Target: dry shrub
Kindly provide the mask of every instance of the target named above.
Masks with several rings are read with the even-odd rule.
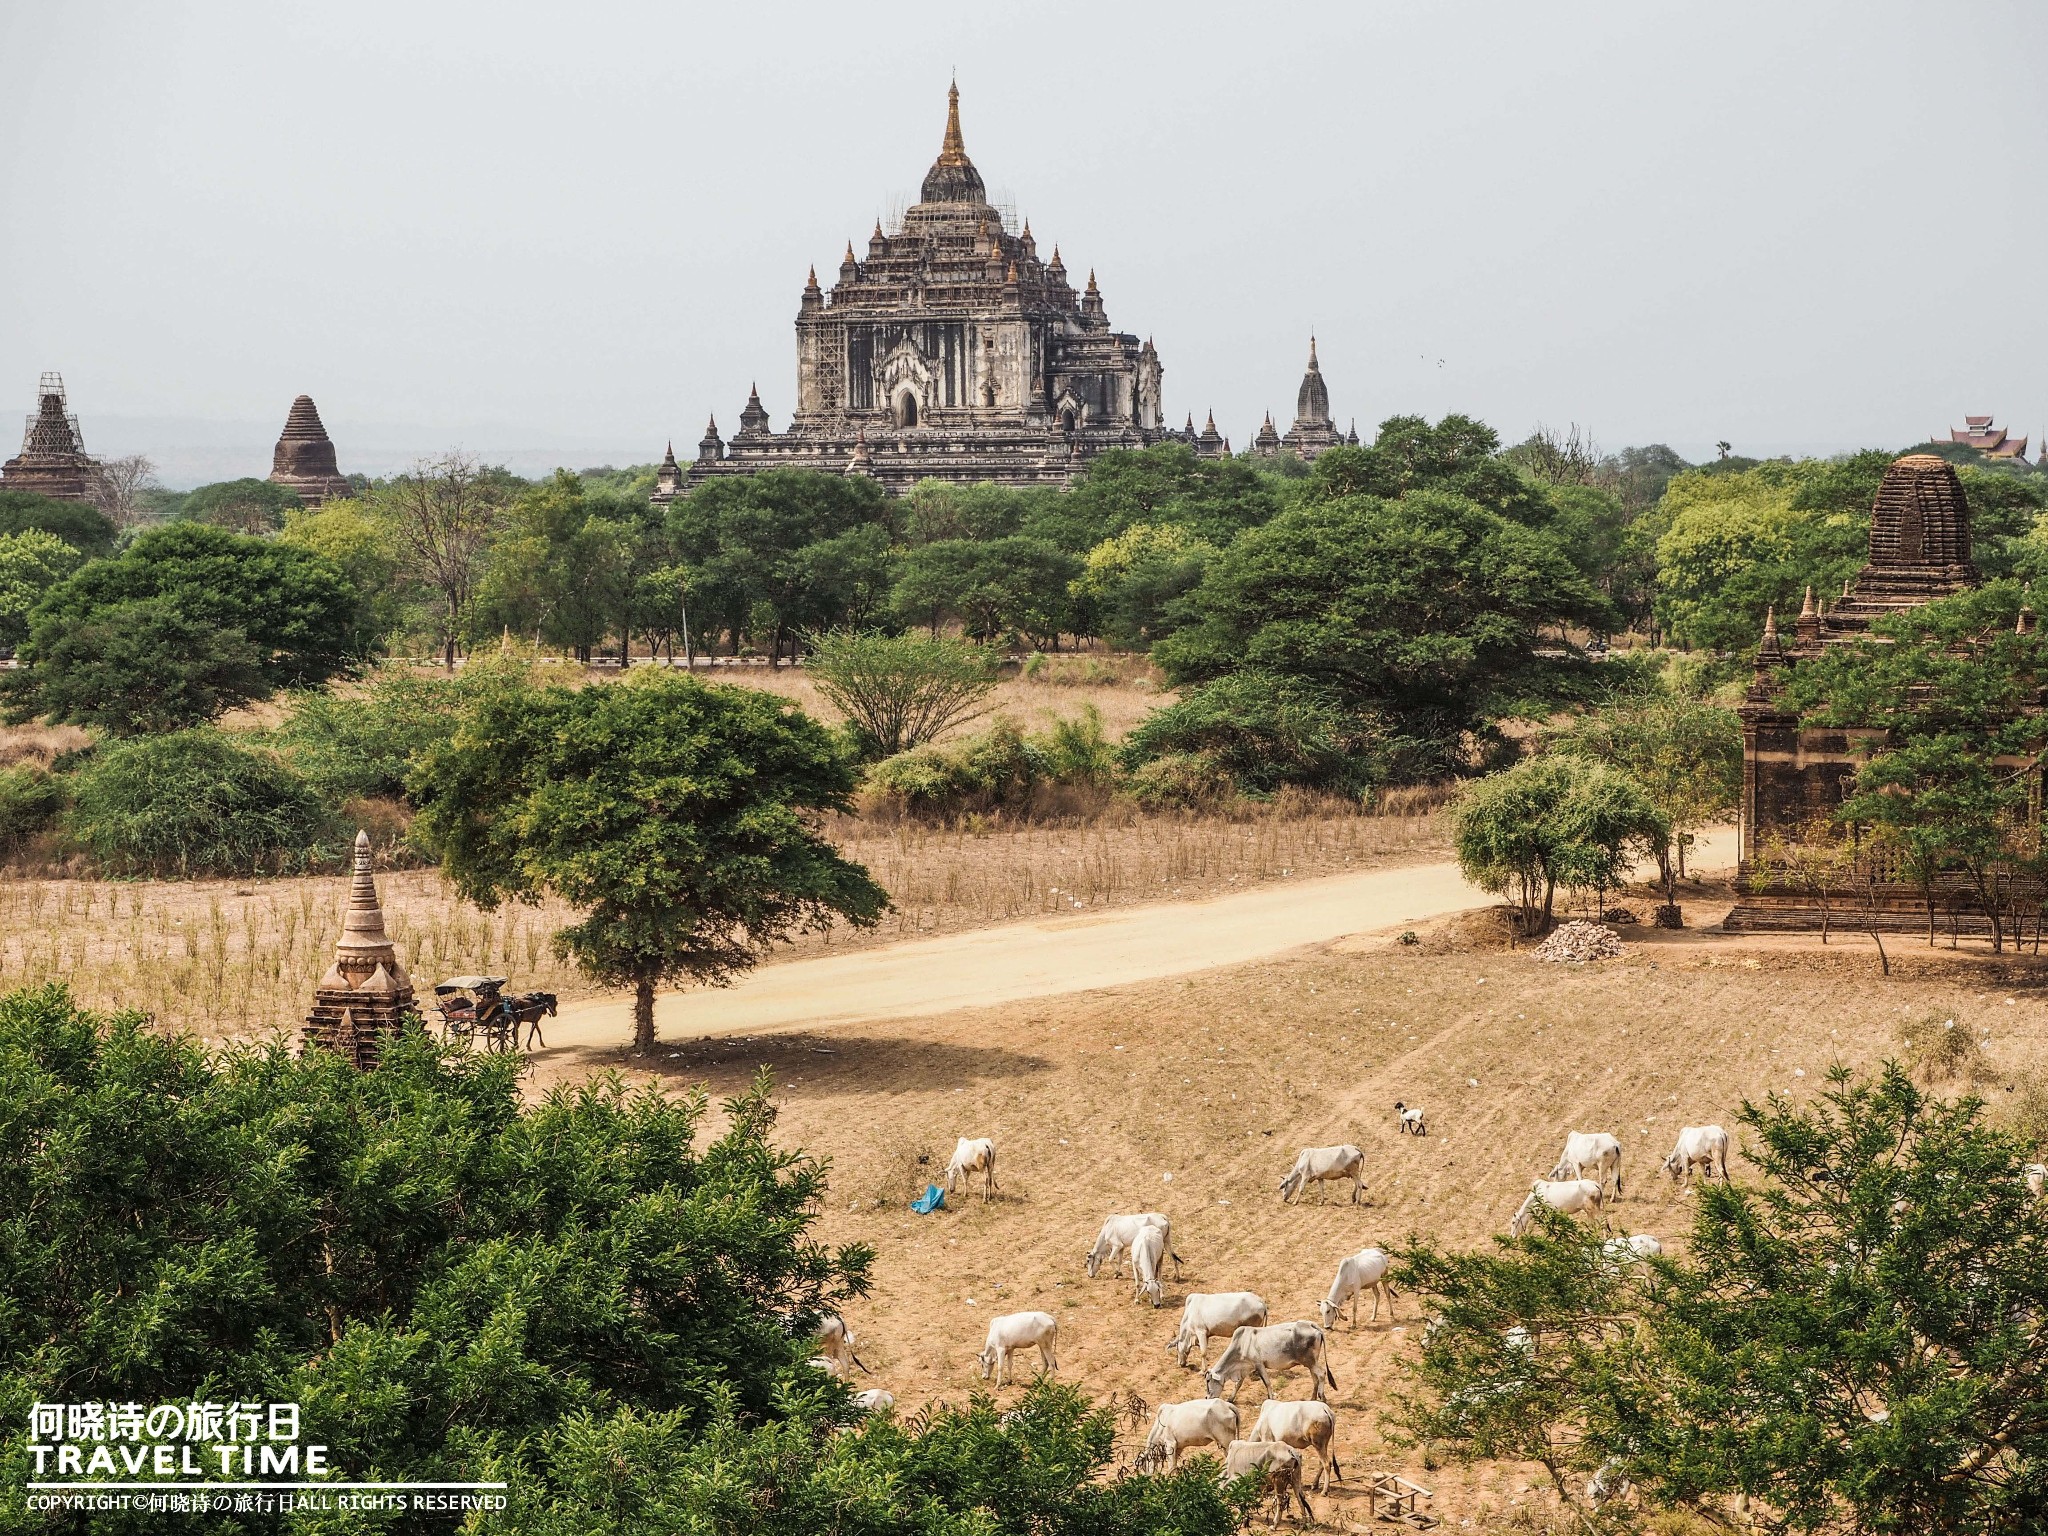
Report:
[[[88,732],[74,726],[21,725],[0,727],[0,769],[15,767],[31,767],[48,770],[60,756],[85,749],[93,743]]]
[[[2048,1082],[2036,1077],[2029,1077],[2018,1084],[2008,1093],[1995,1100],[1997,1117],[2037,1158],[2048,1153]]]
[[[1927,1084],[1946,1083],[1960,1078],[1975,1083],[1990,1075],[1990,1070],[1971,1029],[1951,1016],[1937,1011],[1898,1026],[1898,1039],[1906,1053],[1909,1070]]]
[[[853,1191],[860,1203],[880,1208],[904,1207],[923,1192],[928,1183],[942,1183],[946,1163],[929,1141],[906,1135],[899,1135],[882,1143]]]
[[[1451,782],[1390,787],[1378,791],[1373,795],[1372,812],[1377,815],[1391,817],[1422,817],[1432,815],[1450,803],[1459,787]]]

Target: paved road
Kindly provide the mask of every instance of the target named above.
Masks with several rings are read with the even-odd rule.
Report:
[[[1026,922],[764,966],[733,987],[665,993],[657,1001],[657,1031],[664,1039],[930,1015],[1035,997],[1114,986],[1239,964],[1356,934],[1390,930],[1495,901],[1463,880],[1455,864],[1446,862],[1276,882],[1198,902],[1163,903]],[[566,1005],[545,1027],[549,1046],[615,1046],[631,1039],[630,999],[614,995]],[[1708,870],[1733,863],[1734,837],[1729,830],[1702,838],[1692,862]]]

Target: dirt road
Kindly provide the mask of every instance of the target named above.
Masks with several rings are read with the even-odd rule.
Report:
[[[731,989],[670,992],[657,999],[657,1031],[666,1038],[916,1017],[1152,980],[1255,961],[1355,934],[1387,930],[1492,903],[1495,899],[1466,882],[1454,863],[1444,862],[1279,883],[1198,902],[1172,903],[1004,925],[926,940],[765,966]],[[618,995],[568,1005],[545,1028],[549,1047],[614,1047],[631,1036],[630,1000]],[[1703,871],[1733,863],[1734,832],[1725,829],[1701,838],[1692,860]]]

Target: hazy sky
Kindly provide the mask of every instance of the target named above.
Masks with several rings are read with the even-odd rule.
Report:
[[[549,4],[0,3],[0,400],[28,409],[39,370],[61,368],[93,451],[151,450],[172,478],[264,470],[292,395],[314,394],[350,468],[377,469],[442,446],[623,463],[693,446],[713,408],[729,433],[754,378],[778,430],[793,404],[797,297],[811,262],[829,284],[844,242],[914,191],[939,146],[948,73],[957,68],[969,155],[1081,278],[1093,266],[1115,326],[1157,339],[1171,418],[1209,410],[1241,447],[1267,408],[1287,422],[1313,331],[1339,420],[1467,410],[1515,439],[1537,422],[1586,424],[1605,447],[1662,439],[1697,457],[1720,437],[1754,453],[1904,444],[1983,411],[2037,437],[2048,414],[2048,187],[2048,4],[2006,3],[1427,4],[1082,6]]]

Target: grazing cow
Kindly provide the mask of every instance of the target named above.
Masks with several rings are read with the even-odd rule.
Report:
[[[1309,1370],[1314,1398],[1324,1398],[1324,1385],[1338,1389],[1328,1362],[1328,1345],[1324,1330],[1316,1324],[1297,1321],[1262,1327],[1241,1326],[1235,1330],[1217,1365],[1205,1373],[1205,1394],[1220,1397],[1227,1385],[1233,1402],[1247,1377],[1256,1376],[1269,1397],[1273,1394],[1275,1382],[1297,1367]]]
[[[1356,1145],[1303,1148],[1289,1174],[1281,1181],[1280,1188],[1284,1203],[1294,1203],[1309,1183],[1350,1179],[1353,1183],[1352,1203],[1362,1200],[1363,1152]]]
[[[1539,1203],[1566,1214],[1575,1214],[1589,1209],[1598,1211],[1604,1208],[1604,1184],[1593,1179],[1576,1178],[1561,1181],[1533,1180],[1531,1192],[1511,1218],[1509,1235],[1519,1238],[1529,1225],[1532,1211]]]
[[[1602,1245],[1602,1256],[1613,1266],[1661,1256],[1664,1249],[1659,1239],[1650,1234],[1638,1233],[1624,1237],[1618,1236],[1606,1240]]]
[[[1219,1453],[1237,1437],[1239,1418],[1235,1406],[1220,1398],[1201,1398],[1160,1406],[1145,1442],[1145,1456],[1150,1462],[1164,1461],[1169,1469],[1178,1467],[1182,1454],[1190,1447],[1206,1444],[1213,1445]]]
[[[1014,1352],[1036,1345],[1041,1359],[1041,1374],[1057,1371],[1056,1351],[1057,1319],[1041,1310],[998,1315],[990,1321],[984,1349],[977,1357],[982,1379],[987,1380],[993,1374],[996,1386],[1000,1387],[1010,1370],[1010,1356]]]
[[[1344,1480],[1334,1454],[1335,1412],[1325,1401],[1286,1401],[1268,1398],[1263,1404],[1252,1429],[1245,1438],[1251,1441],[1278,1441],[1304,1453],[1312,1447],[1319,1454],[1320,1466],[1313,1487],[1317,1492],[1323,1491],[1333,1473],[1338,1481]]]
[[[1395,1107],[1398,1117],[1397,1132],[1420,1137],[1426,1135],[1426,1129],[1424,1112],[1420,1106],[1408,1106],[1397,1100]]]
[[[1148,1224],[1140,1229],[1135,1237],[1130,1250],[1134,1280],[1133,1301],[1147,1296],[1155,1309],[1163,1303],[1163,1285],[1159,1277],[1166,1251],[1166,1236],[1162,1228]]]
[[[2048,1191],[2048,1166],[2040,1163],[2029,1163],[2023,1167],[2023,1176],[2030,1193],[2038,1198]]]
[[[1695,1167],[1703,1168],[1708,1179],[1713,1178],[1717,1165],[1723,1182],[1728,1181],[1727,1161],[1730,1137],[1720,1125],[1685,1126],[1680,1130],[1674,1150],[1662,1161],[1662,1170],[1670,1175],[1674,1183],[1682,1186],[1688,1182]]]
[[[1249,1475],[1259,1475],[1261,1497],[1271,1494],[1275,1499],[1275,1507],[1268,1525],[1276,1527],[1288,1508],[1290,1492],[1299,1502],[1305,1519],[1313,1521],[1315,1517],[1304,1490],[1300,1454],[1291,1447],[1276,1441],[1253,1441],[1237,1440],[1228,1445],[1223,1457],[1223,1477],[1227,1483]]]
[[[980,1172],[983,1176],[983,1201],[988,1203],[997,1187],[995,1175],[996,1147],[991,1138],[960,1138],[946,1170],[945,1189],[950,1192],[971,1173]]]
[[[894,1395],[884,1389],[870,1388],[855,1394],[853,1398],[854,1405],[863,1412],[875,1413],[893,1409],[895,1405]]]
[[[809,1367],[818,1370],[831,1377],[838,1378],[844,1375],[845,1368],[841,1361],[833,1356],[811,1356],[806,1363]]]
[[[1187,1354],[1192,1350],[1198,1353],[1202,1368],[1206,1371],[1206,1347],[1210,1335],[1231,1335],[1240,1325],[1264,1325],[1269,1319],[1267,1304],[1257,1294],[1248,1292],[1190,1293],[1186,1298],[1175,1338],[1167,1347],[1175,1353],[1177,1366],[1185,1368]]]
[[[1370,1290],[1373,1300],[1372,1321],[1376,1322],[1383,1294],[1391,1318],[1394,1290],[1389,1279],[1390,1259],[1384,1251],[1376,1247],[1369,1247],[1340,1261],[1328,1295],[1320,1304],[1322,1325],[1326,1328],[1334,1327],[1346,1302],[1350,1302],[1352,1327],[1356,1327],[1356,1312],[1359,1294]]]
[[[1612,1500],[1626,1496],[1632,1486],[1618,1457],[1610,1457],[1605,1460],[1588,1481],[1586,1492],[1589,1506],[1596,1511]]]
[[[1586,1178],[1590,1169],[1603,1186],[1610,1172],[1614,1180],[1616,1199],[1622,1196],[1622,1145],[1618,1138],[1608,1133],[1570,1132],[1563,1153],[1550,1176],[1554,1181]]]
[[[864,1373],[873,1374],[858,1358],[854,1350],[854,1333],[837,1314],[826,1313],[820,1317],[817,1338],[817,1344],[821,1355],[835,1360],[841,1368],[839,1374],[844,1374],[845,1366],[856,1366]]]
[[[1179,1279],[1181,1259],[1172,1249],[1171,1220],[1157,1211],[1109,1216],[1104,1222],[1086,1260],[1087,1273],[1091,1279],[1097,1276],[1102,1265],[1106,1263],[1115,1266],[1126,1256],[1138,1231],[1145,1225],[1156,1225],[1163,1231],[1167,1256],[1173,1261]]]

